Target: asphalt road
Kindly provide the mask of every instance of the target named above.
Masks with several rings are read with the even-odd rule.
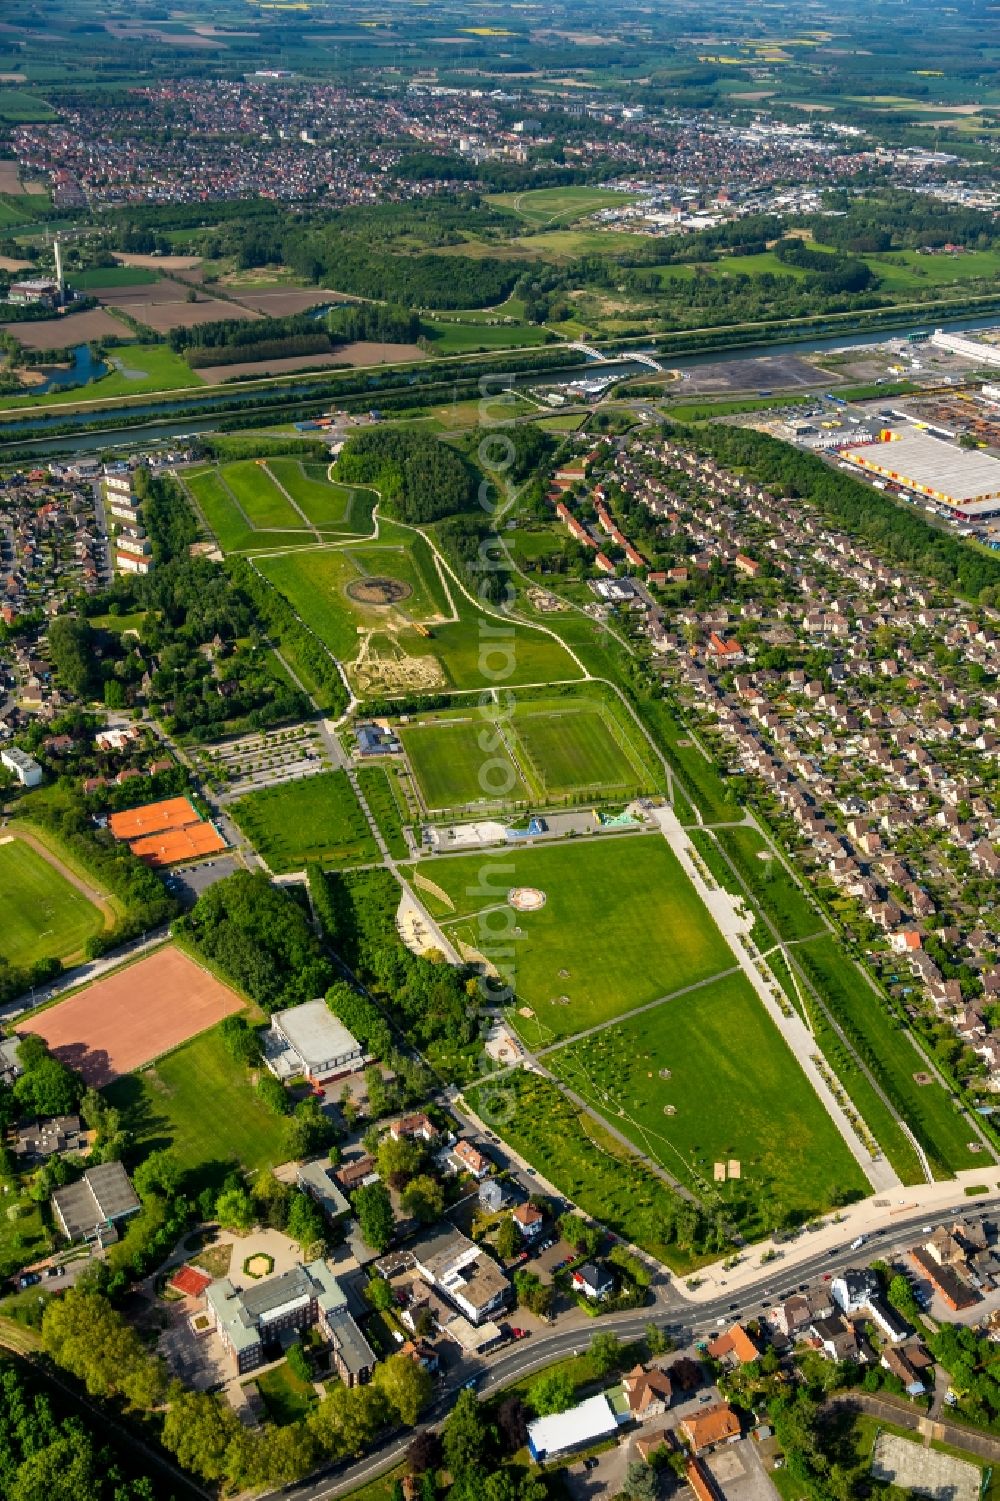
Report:
[[[688,1300],[673,1281],[655,1286],[656,1301],[641,1310],[609,1315],[519,1342],[483,1359],[461,1361],[454,1367],[419,1427],[389,1434],[380,1450],[352,1464],[339,1463],[329,1466],[306,1481],[270,1494],[295,1497],[299,1501],[322,1501],[348,1493],[400,1463],[416,1432],[437,1425],[449,1410],[458,1391],[473,1376],[477,1376],[477,1393],[490,1396],[553,1362],[585,1350],[595,1331],[613,1331],[624,1340],[640,1337],[651,1319],[661,1325],[681,1349],[710,1335],[720,1324],[766,1314],[767,1309],[805,1284],[813,1284],[848,1267],[900,1253],[914,1244],[914,1232],[959,1216],[973,1222],[996,1218],[1000,1208],[1000,1194],[963,1202],[960,1194],[950,1215],[927,1217],[926,1211],[894,1221],[882,1232],[868,1237],[863,1249],[852,1250],[849,1244],[814,1256],[800,1254],[808,1245],[809,1231],[788,1244],[787,1254],[761,1270],[759,1279],[732,1296],[696,1305]]]

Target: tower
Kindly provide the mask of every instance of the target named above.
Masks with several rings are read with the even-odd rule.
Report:
[[[61,306],[65,300],[60,240],[57,235],[54,241],[55,274],[58,287],[58,301]]]

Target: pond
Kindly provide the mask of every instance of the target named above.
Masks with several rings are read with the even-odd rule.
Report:
[[[108,366],[94,357],[89,345],[81,344],[72,349],[73,363],[66,366],[47,366],[35,367],[44,379],[32,385],[31,394],[42,394],[61,389],[84,385],[90,381],[99,379],[108,373]]]

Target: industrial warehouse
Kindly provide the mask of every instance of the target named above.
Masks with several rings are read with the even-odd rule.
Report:
[[[904,434],[885,436],[882,441],[842,450],[840,458],[867,472],[949,507],[961,520],[978,521],[1000,514],[1000,460],[978,451],[962,449],[925,431],[909,431]]]

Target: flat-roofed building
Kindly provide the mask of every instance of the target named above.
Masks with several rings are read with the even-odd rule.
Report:
[[[32,757],[14,745],[0,750],[0,763],[15,776],[19,783],[26,787],[34,787],[40,784],[43,778],[42,768]]]
[[[264,1038],[265,1062],[276,1078],[285,1079],[301,1074],[315,1082],[328,1080],[355,1071],[364,1061],[364,1050],[321,998],[274,1014]]]
[[[368,1381],[375,1366],[375,1356],[348,1310],[346,1296],[325,1261],[321,1259],[265,1279],[252,1286],[238,1291],[228,1277],[213,1282],[206,1291],[206,1303],[220,1338],[239,1375],[263,1364],[265,1345],[276,1343],[289,1331],[300,1331],[317,1326],[328,1342],[340,1379],[349,1387]]]
[[[538,1463],[598,1442],[611,1436],[617,1431],[618,1421],[607,1395],[599,1394],[566,1411],[539,1418],[528,1425],[528,1448],[533,1460]]]
[[[962,514],[966,519],[977,520],[1000,513],[1000,460],[977,450],[965,450],[925,431],[911,430],[876,443],[841,450],[841,457],[860,470],[885,478]]]
[[[125,1170],[119,1162],[108,1162],[88,1169],[80,1180],[57,1189],[52,1195],[51,1204],[53,1215],[62,1232],[70,1241],[85,1240],[106,1243],[117,1239],[117,1228],[120,1223],[139,1211],[141,1204]]]

